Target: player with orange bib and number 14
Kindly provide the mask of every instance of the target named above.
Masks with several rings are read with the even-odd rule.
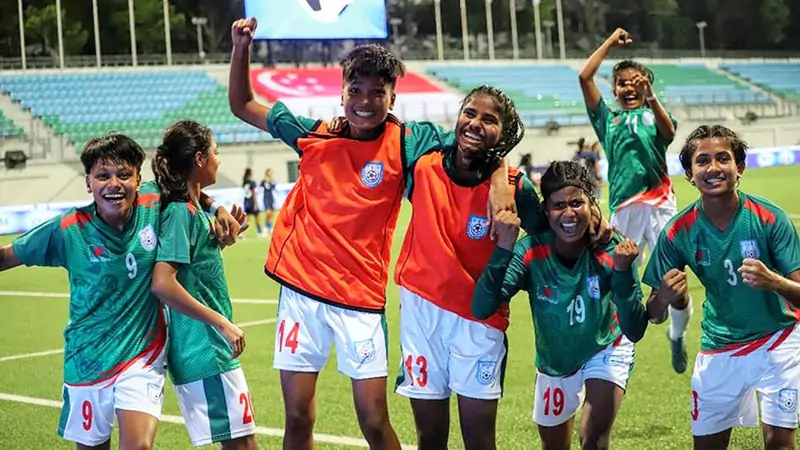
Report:
[[[545,172],[540,183],[547,223],[533,234],[528,234],[515,244],[520,220],[507,212],[498,214],[498,243],[475,288],[472,307],[476,318],[490,317],[522,290],[528,293],[534,323],[537,369],[533,418],[536,423],[545,449],[569,449],[572,440],[573,418],[582,405],[580,437],[583,448],[609,448],[612,425],[621,404],[634,362],[634,343],[642,338],[649,324],[634,263],[639,253],[635,243],[616,234],[607,244],[593,250],[590,245],[589,225],[593,214],[595,181],[583,164],[575,161],[555,161]]]
[[[737,186],[745,169],[747,145],[733,131],[723,126],[700,126],[687,139],[679,157],[687,178],[700,192],[700,199],[681,211],[662,232],[644,275],[643,282],[654,289],[647,304],[653,322],[665,321],[667,305],[684,302],[687,292],[685,268],[690,267],[707,291],[703,306],[701,349],[696,358],[692,380],[692,431],[695,449],[726,449],[734,426],[758,426],[759,401],[766,449],[795,449],[798,423],[798,390],[800,383],[800,239],[793,223],[783,210],[768,200],[738,190]]]

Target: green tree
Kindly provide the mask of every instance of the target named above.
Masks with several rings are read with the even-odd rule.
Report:
[[[32,45],[38,43],[41,47],[41,53],[46,53],[58,57],[58,43],[57,12],[55,3],[40,8],[31,4],[24,11],[26,45]],[[66,7],[62,4],[61,13],[64,55],[80,54],[87,41],[89,35],[80,22],[68,17]]]

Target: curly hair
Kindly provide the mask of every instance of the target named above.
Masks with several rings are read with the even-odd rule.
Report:
[[[390,51],[384,47],[376,44],[368,44],[358,46],[351,50],[340,62],[343,72],[343,82],[350,83],[354,81],[358,78],[367,77],[378,77],[392,86],[395,86],[397,79],[405,76],[406,71],[404,63],[395,55]]]
[[[134,167],[139,174],[141,172],[141,168],[145,159],[145,153],[139,144],[134,140],[126,135],[115,133],[110,133],[107,135],[94,138],[88,141],[85,145],[80,157],[86,175],[90,174],[95,165],[99,163],[110,164],[128,164]]]
[[[701,125],[689,134],[679,154],[679,160],[688,178],[692,172],[692,159],[700,140],[714,138],[725,140],[734,156],[734,159],[738,168],[743,169],[746,167],[746,160],[748,144],[733,131],[725,126],[716,124],[718,125]]]
[[[503,91],[496,87],[488,85],[481,85],[471,90],[461,102],[459,115],[469,102],[479,95],[484,95],[492,98],[499,108],[502,127],[502,131],[497,147],[486,149],[473,160],[471,170],[477,170],[483,177],[497,169],[502,159],[522,141],[525,133],[525,126],[517,111],[513,100]]]
[[[593,206],[597,205],[597,200],[594,193],[597,186],[597,182],[582,162],[568,160],[570,161],[553,161],[541,178],[540,187],[544,201],[543,203],[547,204],[551,195],[555,192],[569,186],[575,187],[582,190],[590,200]]]
[[[181,120],[168,127],[162,139],[162,144],[158,146],[156,154],[152,162],[152,168],[157,183],[162,193],[162,208],[170,202],[188,202],[190,198],[187,182],[192,170],[195,156],[199,152],[207,156],[211,148],[213,140],[212,131],[207,127],[193,120]]]
[[[612,72],[612,86],[616,86],[618,76],[621,71],[628,69],[633,69],[639,72],[643,75],[648,78],[651,84],[654,83],[655,79],[654,73],[648,67],[643,64],[630,59],[626,59],[619,62],[613,67]]]

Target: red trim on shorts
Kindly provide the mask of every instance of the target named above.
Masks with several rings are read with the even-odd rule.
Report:
[[[773,351],[783,343],[794,330],[796,325],[796,324],[782,330],[752,341],[747,342],[730,344],[720,349],[706,350],[701,350],[700,354],[718,354],[730,352],[734,352],[730,356],[738,357],[741,356],[747,356],[765,345],[773,336],[780,334],[776,340],[766,351]]]

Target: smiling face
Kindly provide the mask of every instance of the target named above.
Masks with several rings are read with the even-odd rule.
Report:
[[[462,107],[455,129],[458,149],[468,158],[485,149],[491,148],[498,145],[503,129],[499,107],[492,97],[484,94],[477,94]]]
[[[703,197],[716,197],[723,196],[735,191],[737,183],[744,170],[744,166],[737,166],[736,158],[727,139],[721,138],[706,138],[698,141],[691,160],[691,172],[687,172],[686,175],[698,189]]]
[[[590,223],[591,215],[591,200],[582,189],[572,186],[567,186],[550,194],[546,201],[546,206],[545,210],[549,225],[556,235],[557,239],[569,244],[581,241],[586,233]]]
[[[213,136],[210,141],[211,145],[206,153],[198,152],[195,155],[195,163],[190,178],[194,181],[198,182],[203,189],[216,183],[218,170],[220,162],[219,155],[219,150]]]
[[[357,138],[368,135],[384,123],[386,119],[390,109],[394,107],[395,95],[393,85],[380,77],[376,76],[358,76],[346,83],[343,88],[342,101],[344,112],[350,126],[353,137]]]
[[[121,162],[115,162],[99,160],[95,163],[90,172],[86,177],[87,190],[92,194],[100,218],[110,225],[120,224],[126,218],[133,208],[137,191],[141,181],[141,175],[133,164]]]
[[[644,95],[639,93],[632,82],[633,78],[637,75],[641,75],[641,72],[634,68],[627,68],[619,70],[615,75],[614,80],[614,94],[620,107],[626,110],[639,108],[644,105]]]

